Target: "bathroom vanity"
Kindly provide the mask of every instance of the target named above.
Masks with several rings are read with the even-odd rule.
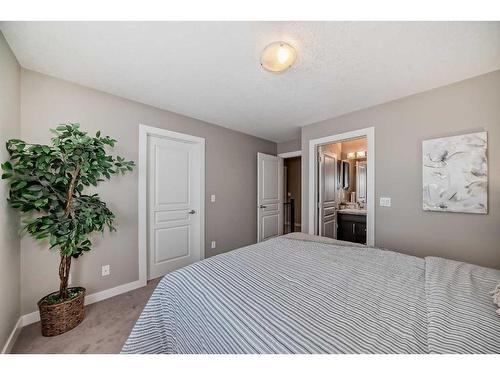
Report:
[[[358,209],[341,209],[337,211],[337,239],[357,243],[366,244],[366,210]]]

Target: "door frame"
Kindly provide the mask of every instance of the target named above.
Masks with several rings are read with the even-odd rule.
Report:
[[[198,137],[190,135],[158,128],[143,124],[139,124],[139,144],[138,167],[138,245],[139,255],[138,259],[139,269],[139,280],[143,285],[147,285],[148,277],[147,267],[148,261],[148,203],[147,199],[148,159],[148,136],[151,135],[195,143],[199,143],[201,147],[201,163],[200,202],[200,239],[201,259],[205,259],[205,162],[206,158],[205,151],[205,138]]]
[[[288,152],[285,153],[277,154],[278,157],[280,157],[284,159],[296,157],[302,156],[302,151],[300,150],[296,151]]]
[[[322,145],[332,143],[347,141],[354,138],[367,137],[367,232],[367,246],[374,246],[375,242],[375,127],[366,128],[309,140],[309,144],[308,155],[309,159],[308,180],[309,189],[308,194],[308,215],[309,219],[308,224],[308,234],[315,234],[317,222],[316,208],[315,210],[317,190],[316,191],[317,170],[316,166],[317,162],[317,148]]]

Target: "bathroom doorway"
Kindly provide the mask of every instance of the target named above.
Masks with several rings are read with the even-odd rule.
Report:
[[[313,199],[309,206],[310,227],[309,232],[317,235],[350,242],[373,245],[374,241],[374,205],[373,146],[371,147],[370,130],[353,132],[311,141],[309,179],[311,188],[311,176],[313,188],[309,192]]]

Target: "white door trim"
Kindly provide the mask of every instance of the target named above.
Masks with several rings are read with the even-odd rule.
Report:
[[[143,285],[147,285],[147,259],[148,255],[147,242],[147,170],[147,157],[148,153],[147,146],[148,135],[154,135],[192,142],[199,143],[202,148],[202,152],[200,194],[200,239],[201,259],[205,258],[205,139],[203,138],[140,124],[139,127],[139,135],[138,180],[138,237],[139,257],[138,261],[139,265],[139,280]]]
[[[288,158],[297,157],[302,155],[302,151],[300,149],[299,151],[295,151],[283,153],[276,155],[284,159]]]
[[[309,147],[308,151],[309,161],[308,177],[309,183],[309,195],[308,199],[309,215],[309,234],[314,234],[316,226],[315,207],[316,184],[317,172],[316,168],[317,158],[317,147],[324,144],[345,141],[354,138],[363,137],[367,138],[367,195],[367,246],[374,246],[375,242],[375,127],[371,127],[343,133],[309,140]]]

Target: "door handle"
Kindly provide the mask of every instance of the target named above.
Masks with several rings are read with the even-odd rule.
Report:
[[[267,208],[267,206],[263,205],[258,206],[262,209],[265,208]]]
[[[188,214],[194,214],[197,212],[195,210],[192,210],[188,211]]]

